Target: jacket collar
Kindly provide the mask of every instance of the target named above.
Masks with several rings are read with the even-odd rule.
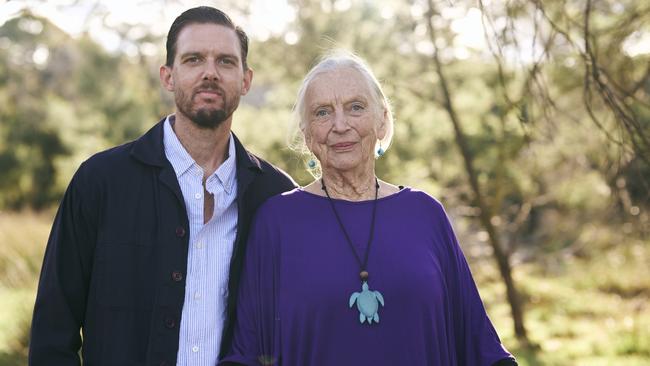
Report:
[[[134,142],[131,151],[131,155],[142,163],[159,167],[165,167],[170,164],[166,158],[163,142],[163,136],[165,117],[161,120],[148,131]],[[262,172],[263,170],[260,160],[245,149],[237,137],[233,134],[235,145],[238,182],[249,175],[243,171],[255,171]],[[247,184],[250,179],[243,179]]]

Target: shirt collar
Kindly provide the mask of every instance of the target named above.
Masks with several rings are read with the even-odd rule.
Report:
[[[169,115],[164,122],[164,132],[163,137],[165,153],[173,168],[176,174],[177,178],[179,178],[188,171],[191,167],[195,165],[200,169],[198,165],[185,149],[175,133],[172,126],[174,119],[174,115]],[[236,152],[234,138],[231,131],[229,138],[228,156],[224,162],[218,167],[214,174],[221,183],[227,194],[231,194],[236,178]]]
[[[195,162],[183,146],[172,128],[172,124],[174,120],[174,115],[169,115],[164,123],[164,128],[163,139],[165,154],[167,158],[170,162],[178,178],[184,174]]]
[[[229,138],[228,156],[224,162],[218,167],[214,174],[218,177],[222,184],[227,194],[231,194],[236,178],[236,156],[234,138],[231,131]]]

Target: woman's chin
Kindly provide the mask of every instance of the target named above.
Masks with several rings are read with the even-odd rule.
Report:
[[[330,162],[323,166],[324,170],[339,172],[344,172],[357,170],[362,168],[365,165],[361,161],[357,160],[358,161],[344,161]]]

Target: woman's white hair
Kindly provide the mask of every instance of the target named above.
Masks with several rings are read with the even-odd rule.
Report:
[[[318,75],[335,70],[346,68],[354,69],[360,73],[368,83],[372,91],[377,107],[381,112],[382,117],[386,112],[386,119],[385,123],[386,133],[383,139],[377,141],[375,148],[375,156],[377,156],[377,152],[380,146],[385,152],[390,145],[393,135],[393,117],[390,103],[388,99],[385,95],[379,82],[364,60],[350,52],[345,50],[337,49],[329,52],[320,58],[317,64],[311,68],[301,83],[293,109],[293,122],[290,131],[290,137],[289,145],[295,151],[306,156],[311,157],[311,153],[306,145],[304,134],[307,122],[305,100],[306,93],[311,83]],[[313,175],[318,167],[310,169]]]

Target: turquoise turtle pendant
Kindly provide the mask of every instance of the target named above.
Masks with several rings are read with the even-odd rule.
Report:
[[[364,323],[365,320],[371,325],[373,321],[378,324],[379,320],[378,310],[380,304],[384,307],[384,300],[382,294],[378,291],[371,291],[366,281],[362,281],[362,292],[354,292],[349,299],[349,307],[351,308],[355,302],[360,313],[359,318],[360,323]]]

